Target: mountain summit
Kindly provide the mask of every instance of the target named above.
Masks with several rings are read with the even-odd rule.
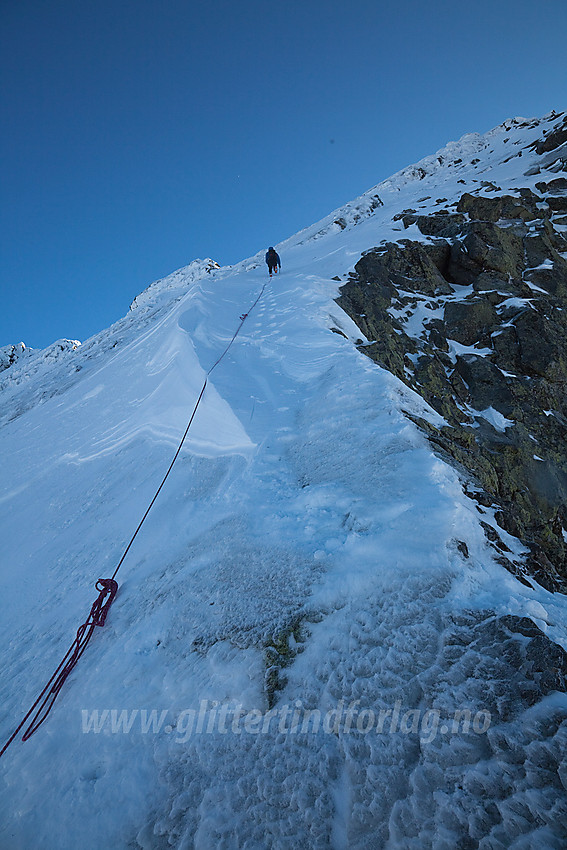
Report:
[[[263,253],[228,268],[201,259],[150,286],[115,325],[82,344],[62,340],[42,352],[8,345],[0,359],[3,581],[2,737],[7,740],[57,666],[94,601],[96,580],[112,575],[174,456],[193,410],[197,411],[170,474],[119,569],[119,593],[42,726],[26,743],[16,738],[3,756],[1,846],[13,850],[111,847],[263,850],[403,848],[561,848],[567,841],[567,359],[567,117],[552,112],[539,120],[511,119],[485,135],[471,134],[404,170],[276,247],[283,272],[268,282]]]

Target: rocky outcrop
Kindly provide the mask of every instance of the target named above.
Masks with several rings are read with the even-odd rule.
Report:
[[[4,371],[12,366],[24,356],[28,356],[33,351],[27,348],[23,342],[16,345],[8,345],[0,348],[0,372]]]
[[[390,242],[364,253],[337,301],[355,321],[368,342],[360,341],[360,349],[415,390],[446,420],[440,427],[418,420],[434,446],[474,480],[480,512],[493,505],[500,526],[523,541],[529,549],[528,569],[545,587],[567,589],[567,239],[561,217],[567,209],[562,178],[538,185],[541,195],[521,188],[516,195],[489,197],[464,194],[454,209],[427,216],[405,210],[398,218],[407,227],[415,223],[427,240]],[[497,533],[491,541],[503,563],[518,573]],[[558,138],[546,137],[545,145],[563,144]]]
[[[565,117],[562,123],[542,139],[538,141],[535,147],[536,153],[540,155],[546,153],[556,150],[567,142],[567,117]]]
[[[534,142],[530,146],[540,158],[525,172],[526,176],[539,174],[543,168],[548,171],[559,172],[567,170],[567,117],[562,113],[556,116],[561,119],[549,131],[543,130],[543,136]]]

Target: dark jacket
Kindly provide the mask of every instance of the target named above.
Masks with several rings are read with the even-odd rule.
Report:
[[[275,267],[276,265],[281,269],[281,264],[279,256],[276,251],[271,247],[265,255],[265,261],[269,267]]]

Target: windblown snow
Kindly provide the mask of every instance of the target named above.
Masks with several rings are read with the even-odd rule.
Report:
[[[567,696],[557,691],[531,703],[501,620],[508,615],[530,619],[553,641],[567,649],[567,606],[565,596],[521,583],[492,558],[475,503],[465,495],[458,472],[438,457],[404,412],[437,421],[438,416],[420,397],[356,350],[359,330],[334,302],[339,286],[365,249],[400,236],[394,215],[407,207],[433,211],[440,197],[449,204],[487,180],[510,192],[542,178],[529,174],[532,142],[557,120],[550,115],[539,121],[516,119],[482,136],[473,133],[392,178],[277,247],[284,269],[268,285],[224,360],[214,371],[179,459],[120,571],[118,596],[40,730],[24,744],[17,738],[2,759],[0,847],[10,850],[92,848],[298,850],[302,848],[517,848],[562,848],[567,844]],[[200,260],[146,289],[124,319],[90,340],[22,355],[0,374],[2,482],[0,496],[3,604],[2,737],[6,740],[60,661],[96,596],[94,581],[111,574],[173,456],[207,372],[266,282],[263,250],[232,268]],[[508,534],[506,544],[519,557],[524,548]]]

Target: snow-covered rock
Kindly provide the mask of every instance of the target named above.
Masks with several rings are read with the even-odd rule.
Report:
[[[12,366],[23,357],[28,357],[33,350],[26,347],[24,343],[22,342],[16,345],[8,345],[0,348],[0,373]]]
[[[23,343],[6,346],[0,349],[0,373],[10,368],[10,375],[2,376],[1,380],[18,381],[45,368],[48,368],[69,352],[74,351],[82,344],[76,340],[59,339],[44,349],[34,349],[26,347]]]
[[[212,273],[221,267],[213,260],[209,258],[204,260],[196,259],[185,267],[153,283],[135,298],[130,306],[130,310],[153,304],[160,298],[171,298],[174,292],[182,290],[192,283]]]

